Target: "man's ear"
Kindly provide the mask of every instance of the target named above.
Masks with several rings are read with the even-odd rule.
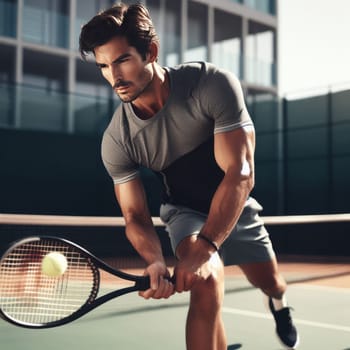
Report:
[[[152,42],[149,47],[149,51],[147,55],[147,58],[149,62],[153,62],[157,61],[158,57],[158,45],[156,43]]]

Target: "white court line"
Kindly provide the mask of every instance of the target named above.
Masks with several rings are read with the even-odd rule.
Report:
[[[310,284],[303,282],[293,282],[293,286],[289,286],[289,288],[292,288],[296,286],[299,288],[311,290],[314,289],[318,289],[323,291],[327,291],[333,293],[337,293],[350,294],[350,288],[348,287],[338,287],[323,285],[314,284]]]
[[[295,321],[295,323],[309,326],[314,327],[334,330],[348,332],[350,333],[350,327],[344,326],[325,323],[315,322],[301,319],[293,318],[293,321]],[[235,308],[223,307],[223,312],[229,314],[234,314],[251,317],[265,319],[273,319],[272,315],[270,315],[263,313],[238,309]]]

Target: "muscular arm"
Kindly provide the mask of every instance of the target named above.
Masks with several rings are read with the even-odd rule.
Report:
[[[246,130],[241,128],[233,131],[216,134],[214,144],[216,161],[225,174],[214,195],[212,200],[208,217],[200,233],[208,238],[220,246],[230,233],[237,222],[242,211],[247,198],[254,184],[254,165],[253,158],[255,139],[253,128]],[[178,247],[176,252],[179,258],[180,258],[175,270],[176,274],[176,289],[179,293],[184,290],[189,290],[196,281],[201,278],[207,278],[212,272],[212,266],[219,264],[214,260],[217,256],[213,247],[205,241],[192,236],[188,239],[181,242]]]
[[[240,128],[229,132],[219,133],[215,135],[215,139],[214,148],[216,161],[225,174],[223,179],[216,191],[212,200],[207,221],[200,232],[220,246],[230,233],[237,222],[246,201],[254,185],[254,160],[255,134],[252,127],[248,129]]]
[[[143,186],[140,179],[137,178],[133,180],[122,184],[115,185],[115,192],[125,220],[125,231],[128,239],[147,264],[151,264],[157,261],[164,263],[164,260],[159,239],[155,231],[149,211]]]
[[[150,275],[151,285],[151,289],[139,294],[146,298],[168,298],[173,292],[173,285],[167,280],[162,277],[170,277],[164,258],[160,241],[156,232],[150,215],[144,190],[141,180],[137,178],[128,182],[121,184],[115,185],[115,192],[125,220],[125,230],[128,239],[136,250],[148,265],[144,274]]]

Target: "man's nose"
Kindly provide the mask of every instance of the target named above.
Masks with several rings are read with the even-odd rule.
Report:
[[[120,71],[121,70],[116,67],[113,67],[112,65],[111,70],[111,76],[113,84],[114,85],[115,85],[120,81],[122,80],[122,76]]]

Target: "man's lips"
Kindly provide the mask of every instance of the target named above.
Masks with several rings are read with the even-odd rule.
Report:
[[[118,83],[120,84],[115,84],[114,89],[115,92],[120,93],[124,92],[129,89],[129,84],[127,83]]]

